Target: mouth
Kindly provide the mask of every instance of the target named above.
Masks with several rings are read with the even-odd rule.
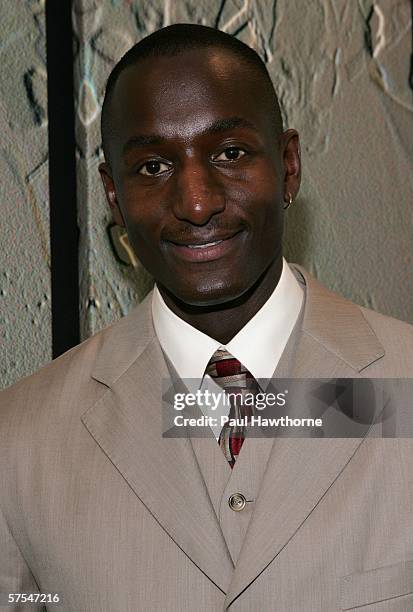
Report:
[[[178,243],[168,240],[166,242],[169,248],[178,258],[188,262],[199,262],[212,261],[220,258],[227,254],[236,246],[240,236],[243,232],[240,230],[228,236],[201,241],[197,241],[182,243]]]
[[[196,249],[202,249],[217,245],[218,244],[222,243],[224,239],[223,239],[212,242],[210,242],[202,244],[191,244],[183,245],[181,246],[186,246],[187,248]]]

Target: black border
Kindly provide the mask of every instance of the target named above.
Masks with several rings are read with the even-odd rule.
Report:
[[[46,0],[46,20],[48,118],[49,163],[51,278],[52,324],[52,352],[53,359],[80,342],[79,289],[79,271],[78,256],[79,230],[77,220],[74,95],[73,62],[72,0]]]

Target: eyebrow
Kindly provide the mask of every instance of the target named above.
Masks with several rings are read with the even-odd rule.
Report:
[[[258,131],[254,124],[247,120],[243,118],[239,117],[229,117],[231,118],[222,119],[215,122],[210,126],[206,129],[204,133],[209,134],[213,134],[223,132],[231,129],[240,128],[246,128],[254,131]]]
[[[241,117],[231,117],[229,118],[221,119],[216,121],[205,129],[202,133],[204,135],[211,135],[220,133],[237,128],[245,128],[250,130],[257,131],[257,129],[253,123]],[[123,155],[134,149],[150,145],[159,145],[164,143],[168,140],[156,134],[138,135],[134,136],[127,141],[123,148]]]
[[[125,144],[123,148],[123,154],[125,154],[131,150],[141,147],[149,145],[154,145],[161,144],[166,140],[161,137],[156,135],[138,135],[129,139]]]

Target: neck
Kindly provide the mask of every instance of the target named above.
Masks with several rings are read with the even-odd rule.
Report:
[[[159,286],[162,297],[169,308],[184,321],[224,345],[232,339],[260,309],[272,294],[280,279],[283,263],[281,257],[271,264],[257,282],[238,299],[209,307],[201,307],[191,306],[179,301],[163,287]]]

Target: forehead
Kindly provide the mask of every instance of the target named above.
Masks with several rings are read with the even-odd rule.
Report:
[[[164,137],[189,138],[197,130],[201,130],[218,119],[235,116],[244,118],[263,130],[268,130],[268,98],[264,78],[246,62],[230,51],[215,48],[187,51],[172,57],[153,57],[142,60],[136,64],[125,69],[120,75],[115,87],[111,107],[120,141],[130,135],[132,131],[159,133]]]

